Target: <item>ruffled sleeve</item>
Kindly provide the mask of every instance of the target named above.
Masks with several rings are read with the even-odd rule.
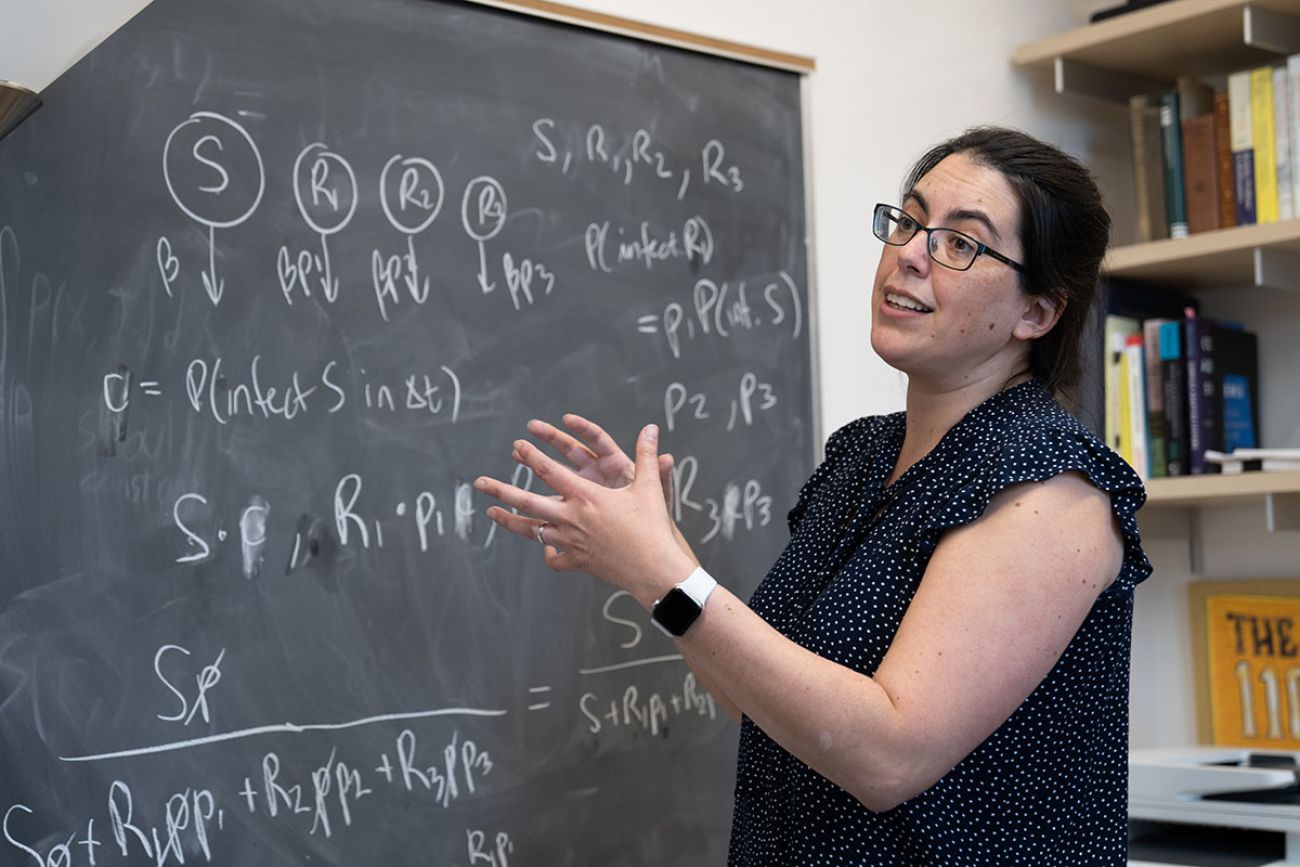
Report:
[[[1147,498],[1141,479],[1126,462],[1080,425],[1077,430],[1063,427],[1040,427],[1024,437],[1005,441],[986,458],[976,463],[964,484],[939,508],[922,528],[920,544],[925,553],[932,553],[944,531],[973,521],[981,516],[994,496],[1007,487],[1026,482],[1041,482],[1065,472],[1079,472],[1096,487],[1108,494],[1113,512],[1123,537],[1124,557],[1120,572],[1106,592],[1129,592],[1152,572],[1152,567],[1141,547],[1136,514]]]
[[[800,490],[796,503],[786,516],[791,535],[795,533],[805,513],[829,479],[845,469],[846,465],[859,450],[859,446],[868,438],[879,417],[863,417],[847,424],[835,431],[827,441],[824,459]]]

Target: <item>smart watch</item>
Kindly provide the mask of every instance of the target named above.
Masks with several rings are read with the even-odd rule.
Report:
[[[677,584],[662,598],[656,601],[652,609],[651,620],[661,631],[672,637],[681,637],[699,617],[708,598],[717,585],[717,581],[701,567],[697,567],[685,580]]]

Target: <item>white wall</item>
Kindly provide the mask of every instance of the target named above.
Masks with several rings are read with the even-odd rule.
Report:
[[[961,5],[948,0],[914,0],[904,3],[862,0],[568,0],[585,8],[813,57],[818,65],[809,82],[818,338],[823,436],[855,416],[901,408],[902,382],[869,351],[868,291],[880,245],[870,235],[868,209],[874,202],[894,198],[904,170],[929,145],[972,124],[990,122],[1016,126],[1057,143],[1093,164],[1111,198],[1119,238],[1133,237],[1125,110],[1052,94],[1048,80],[1013,69],[1008,59],[1017,45],[1084,23],[1089,12],[1114,0],[989,0]],[[1144,513],[1157,573],[1139,593],[1135,625],[1132,739],[1135,746],[1190,741],[1194,736],[1192,691],[1186,623],[1186,543],[1182,525]],[[0,33],[0,76],[41,89],[145,4],[139,0],[0,0],[5,26]],[[1300,534],[1269,537],[1263,530],[1262,506],[1209,512],[1202,518],[1208,577],[1295,577],[1300,571]],[[1292,347],[1300,345],[1300,315],[1292,315],[1285,334],[1264,334],[1265,388],[1279,413],[1264,422],[1271,445],[1300,444],[1300,404],[1288,394],[1296,367]],[[1206,306],[1211,314],[1240,315],[1239,301],[1226,295]],[[1255,320],[1265,325],[1276,298],[1255,296]],[[1288,300],[1288,310],[1299,314],[1300,301]]]

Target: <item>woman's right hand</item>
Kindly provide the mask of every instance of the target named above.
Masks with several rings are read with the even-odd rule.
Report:
[[[546,443],[567,460],[580,477],[609,488],[620,488],[630,484],[635,474],[635,463],[599,425],[579,415],[567,413],[561,419],[572,435],[544,421],[534,419],[527,424],[528,431]],[[658,471],[666,502],[672,512],[672,478],[673,456],[661,453],[658,460]]]

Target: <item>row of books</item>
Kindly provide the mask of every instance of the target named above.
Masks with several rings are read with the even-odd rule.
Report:
[[[1288,58],[1285,65],[1260,67],[1229,73],[1218,87],[1190,77],[1180,77],[1175,88],[1158,97],[1140,93],[1129,100],[1139,242],[1222,228],[1295,218],[1300,197],[1300,53]]]
[[[1195,302],[1174,294],[1169,301],[1188,300],[1181,310],[1124,309],[1124,296],[1112,292],[1103,324],[1104,439],[1145,478],[1221,472],[1223,463],[1207,460],[1205,455],[1259,447],[1260,419],[1258,351],[1257,336],[1238,325],[1199,316]]]

